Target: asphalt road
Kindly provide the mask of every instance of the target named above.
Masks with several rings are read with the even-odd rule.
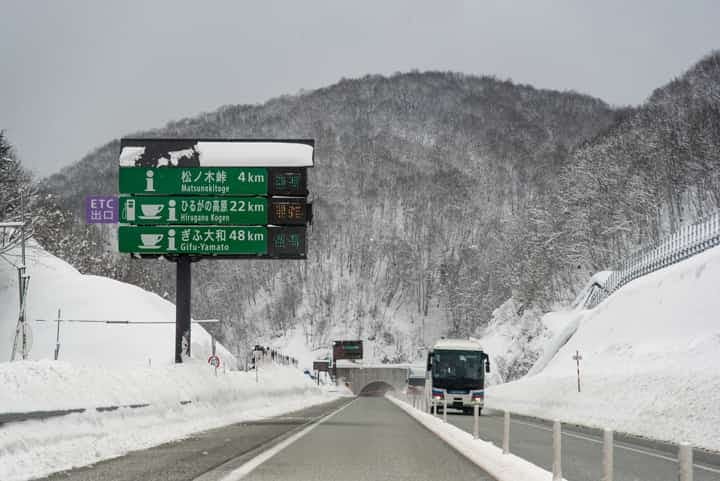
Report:
[[[48,481],[218,481],[229,475],[234,480],[237,470],[255,466],[242,480],[335,481],[339,479],[350,481],[376,480],[399,481],[431,481],[458,480],[489,481],[494,480],[390,402],[382,397],[348,398],[270,419],[233,425],[196,434],[187,439],[136,452],[89,466],[55,474],[43,480]],[[287,443],[286,447],[258,465],[256,459]]]
[[[677,446],[626,436],[616,436],[614,454],[614,481],[674,481],[678,480]],[[596,430],[563,424],[562,459],[563,478],[573,481],[596,481],[602,479],[602,433]],[[517,417],[511,418],[510,435],[510,451],[515,454],[547,470],[552,472],[552,426],[547,422],[533,418]],[[695,451],[694,481],[720,481],[720,454]],[[502,447],[503,422],[502,413],[486,410],[480,418],[480,438]],[[455,414],[455,411],[448,409],[448,422],[472,433],[474,420],[472,415]]]
[[[276,481],[283,480],[306,481],[334,481],[338,480],[359,481],[456,481],[460,480],[489,481],[494,479],[451,448],[389,401],[381,397],[358,397],[353,403],[259,466],[242,479],[250,481]]]
[[[232,468],[234,464],[241,464],[261,452],[269,446],[280,441],[309,423],[324,416],[350,401],[347,397],[340,400],[316,406],[281,416],[253,422],[247,422],[198,433],[187,439],[162,445],[146,450],[133,452],[121,457],[101,462],[91,466],[58,473],[43,479],[47,481],[172,481],[211,480],[216,478],[215,474]]]

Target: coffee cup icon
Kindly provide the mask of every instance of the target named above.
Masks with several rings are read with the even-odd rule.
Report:
[[[140,234],[142,245],[139,247],[147,249],[155,248],[159,247],[158,245],[162,240],[164,236],[163,234]]]
[[[148,218],[157,218],[164,208],[164,204],[144,204],[140,206],[143,217]]]

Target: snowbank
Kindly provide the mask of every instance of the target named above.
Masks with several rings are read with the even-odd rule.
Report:
[[[501,449],[490,442],[473,439],[471,434],[451,424],[444,422],[439,418],[414,408],[410,404],[388,395],[387,398],[475,464],[500,481],[550,481],[553,474],[513,454],[504,455]]]
[[[217,376],[207,364],[198,361],[182,365],[132,369],[76,368],[69,364],[48,361],[0,363],[0,383],[3,387],[3,395],[0,399],[0,412],[45,409],[81,408],[138,403],[151,403],[150,407],[99,413],[94,410],[41,421],[28,421],[4,425],[0,431],[0,480],[17,481],[43,476],[57,471],[85,465],[187,436],[192,433],[243,421],[279,414],[335,399],[338,394],[321,390],[297,369],[277,366],[261,369],[257,383],[254,372],[224,371],[220,369]],[[181,400],[193,403],[180,406]]]
[[[85,465],[187,436],[192,433],[246,420],[276,415],[334,399],[340,394],[318,387],[298,369],[268,365],[260,368],[258,382],[255,373],[225,370],[235,365],[233,356],[218,343],[217,352],[224,363],[217,372],[206,363],[212,347],[210,336],[201,326],[192,324],[192,358],[181,365],[174,365],[174,305],[161,297],[134,286],[103,277],[83,275],[66,263],[46,252],[33,242],[28,252],[28,273],[30,277],[27,314],[30,336],[29,361],[0,362],[0,413],[78,409],[83,408],[89,411],[43,420],[10,423],[0,428],[0,481],[11,481],[40,477],[57,471]],[[15,251],[0,263],[0,359],[9,360],[18,313],[17,272],[13,262],[20,262]],[[58,308],[62,309],[62,319],[132,321],[141,323],[121,325],[62,322],[59,361],[53,361],[57,328],[56,322],[37,322],[38,319],[56,319]],[[125,406],[151,404],[138,409],[124,408],[108,412],[96,412],[95,407]],[[166,324],[146,324],[159,321],[170,321]]]
[[[594,309],[571,316],[562,323],[566,332],[559,331],[546,350],[547,358],[539,360],[537,374],[514,382],[489,388],[486,395],[487,406],[545,418],[558,418],[564,421],[614,429],[669,441],[687,441],[699,447],[720,451],[720,373],[713,367],[720,364],[720,326],[716,319],[720,304],[717,287],[720,283],[720,248],[714,248],[680,263],[640,278],[626,285]],[[576,364],[572,358],[577,349],[581,352],[582,393],[577,393]]]
[[[38,322],[37,319],[56,320],[59,308],[63,319],[147,322],[168,322],[168,324],[97,324],[66,322],[60,323],[60,359],[77,365],[133,367],[174,363],[175,305],[166,299],[135,286],[107,278],[82,274],[65,262],[48,253],[32,241],[27,252],[27,272],[30,276],[27,317],[31,336],[30,360],[53,359],[56,344],[57,322]],[[8,262],[0,262],[0,361],[8,361],[11,355],[12,345],[18,314],[17,269]],[[192,353],[194,358],[206,361],[211,352],[211,337],[199,324],[192,323]],[[234,357],[224,348],[218,344],[217,351],[223,362],[235,366]],[[20,262],[16,251],[7,256],[12,262]]]

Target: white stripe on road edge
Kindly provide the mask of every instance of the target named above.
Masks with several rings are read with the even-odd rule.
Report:
[[[393,403],[451,447],[498,481],[549,481],[551,473],[528,461],[512,454],[503,454],[501,449],[489,442],[473,439],[473,435],[450,423],[445,423],[440,419],[416,409],[399,399],[391,396],[386,396],[389,401]]]
[[[220,481],[237,481],[246,476],[259,466],[287,447],[307,434],[316,427],[343,410],[353,403],[358,398],[356,398],[331,413],[320,419],[293,435],[263,452],[223,477]]]
[[[638,448],[631,447],[626,444],[615,441],[615,448],[624,449],[624,450],[646,455],[676,463],[677,463],[679,459]],[[599,444],[603,444],[602,440],[595,439],[582,435],[565,431],[563,431],[562,435]],[[510,422],[551,432],[552,429],[539,424],[523,421],[513,420]],[[713,468],[702,464],[694,463],[693,466],[698,469],[720,474],[720,469]]]

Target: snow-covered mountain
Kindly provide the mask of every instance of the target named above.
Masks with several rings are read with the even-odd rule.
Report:
[[[676,226],[720,208],[719,188],[720,56],[716,51],[652,94],[641,107],[614,109],[600,100],[570,92],[555,92],[495,79],[447,72],[420,72],[345,80],[325,88],[274,99],[261,105],[233,105],[140,134],[150,136],[224,137],[311,137],[316,139],[316,166],[309,175],[315,211],[307,262],[200,262],[194,268],[193,312],[202,317],[218,317],[223,323],[212,329],[235,352],[246,352],[257,338],[267,343],[304,341],[311,352],[327,350],[332,339],[352,337],[375,341],[379,360],[409,362],[440,334],[452,336],[479,335],[491,322],[493,312],[523,325],[528,346],[515,345],[520,356],[505,364],[506,379],[522,375],[538,355],[535,337],[542,335],[541,313],[569,303],[592,273],[610,268],[639,245],[655,241]],[[113,231],[80,225],[67,212],[80,212],[84,195],[116,193],[118,142],[114,140],[44,182],[44,197],[34,207],[36,232],[45,246],[83,271],[120,279],[158,293],[173,292],[174,272],[166,262],[130,262],[114,253]]]

